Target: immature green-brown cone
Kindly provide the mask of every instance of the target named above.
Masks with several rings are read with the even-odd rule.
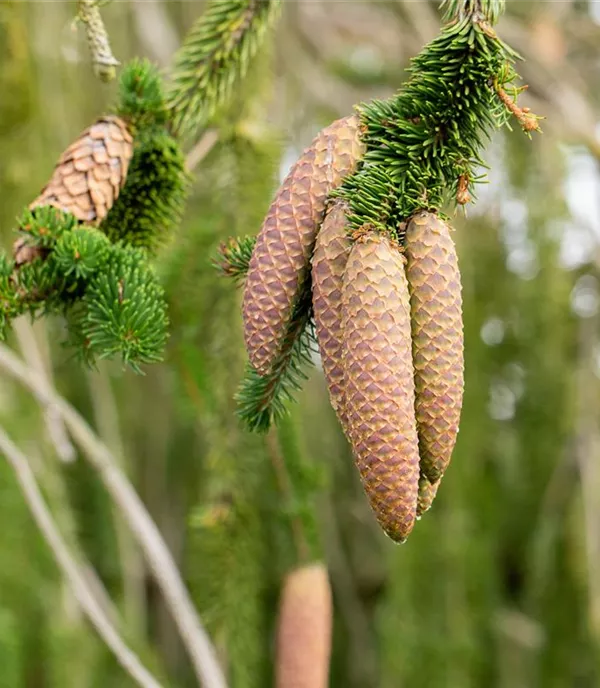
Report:
[[[278,628],[276,670],[276,688],[327,688],[328,682],[331,647],[332,621],[332,595],[326,567],[321,563],[316,563],[295,570],[288,575],[285,581],[280,604]]]
[[[323,368],[329,391],[331,404],[345,427],[343,408],[343,384],[341,307],[343,278],[351,246],[351,240],[347,233],[346,211],[348,206],[344,200],[337,198],[330,207],[317,236],[311,269],[313,295],[312,299],[316,331]]]
[[[250,263],[245,286],[243,308],[245,341],[251,365],[262,375],[267,375],[279,356],[286,326],[290,319],[298,293],[305,283],[318,229],[322,221],[328,194],[341,183],[344,177],[353,172],[364,151],[360,138],[358,115],[336,121],[319,133],[292,168],[276,195],[258,236]]]
[[[419,212],[409,223],[406,236],[407,274],[410,291],[416,400],[415,404],[422,472],[431,482],[435,482],[442,476],[450,461],[458,432],[463,396],[464,372],[461,283],[456,251],[448,225],[436,215],[428,212]]]
[[[441,480],[441,479],[432,484],[425,476],[421,476],[419,480],[419,485],[417,505],[417,517],[419,517],[430,509],[437,493]]]
[[[370,234],[353,243],[345,272],[342,295],[343,361],[345,377],[345,410],[350,438],[364,487],[380,525],[391,538],[403,542],[412,530],[416,515],[419,472],[419,459],[414,407],[414,376],[411,352],[411,334],[409,296],[403,257],[398,248],[386,236]]]
[[[53,206],[63,211],[72,213],[78,220],[87,224],[97,225],[102,221],[116,200],[125,182],[129,164],[133,154],[133,140],[124,121],[117,116],[103,116],[83,132],[64,152],[60,158],[49,181],[42,191],[39,197],[30,204],[30,208],[46,205]]]

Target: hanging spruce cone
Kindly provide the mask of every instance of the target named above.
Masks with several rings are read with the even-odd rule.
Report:
[[[283,588],[279,614],[276,669],[276,688],[327,688],[331,649],[332,619],[332,595],[326,567],[320,562],[296,570],[288,574]]]
[[[419,458],[414,406],[414,376],[412,363],[409,295],[403,257],[398,248],[386,236],[369,234],[353,243],[344,277],[342,296],[343,358],[345,377],[345,411],[355,457],[364,487],[380,525],[392,539],[401,542],[407,538],[413,527],[416,515],[419,469]]]
[[[73,214],[79,221],[97,226],[104,218],[116,200],[125,182],[129,163],[133,154],[133,140],[124,121],[117,116],[104,116],[83,132],[79,138],[67,148],[60,158],[50,180],[37,199],[30,204],[30,208],[48,205]]]
[[[342,341],[341,307],[343,278],[351,246],[351,241],[348,235],[346,217],[347,205],[344,200],[338,199],[332,205],[328,211],[317,237],[312,262],[312,271],[313,307],[317,336],[325,377],[327,381],[331,403],[345,430],[345,423],[343,409],[343,392]]]
[[[410,290],[416,399],[415,405],[421,461],[421,471],[434,484],[443,474],[450,461],[457,436],[462,405],[464,378],[462,307],[460,275],[455,247],[447,224],[434,214],[420,211],[409,223],[406,236],[407,275]]]
[[[279,355],[285,330],[298,294],[306,279],[318,229],[322,221],[328,194],[341,183],[344,177],[353,172],[364,151],[360,136],[358,115],[336,121],[320,132],[293,167],[276,195],[259,234],[250,263],[245,286],[243,312],[246,345],[251,364],[262,375],[268,374]]]
[[[417,506],[417,517],[419,517],[431,508],[433,502],[437,493],[441,480],[441,479],[434,483],[431,483],[425,476],[421,476],[419,480],[419,484]]]

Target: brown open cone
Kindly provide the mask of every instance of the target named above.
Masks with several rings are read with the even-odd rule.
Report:
[[[113,205],[125,183],[129,165],[133,154],[133,139],[124,121],[116,116],[103,116],[81,134],[62,154],[49,181],[40,194],[30,205],[30,209],[42,206],[51,206],[71,214],[82,223],[96,226],[104,219]],[[28,245],[27,237],[22,236],[13,244],[13,253],[17,266],[32,260],[40,254],[39,249]]]

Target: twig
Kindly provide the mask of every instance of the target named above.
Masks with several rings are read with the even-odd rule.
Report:
[[[180,38],[168,12],[166,4],[158,1],[148,0],[142,2],[134,2],[130,3],[131,10],[136,28],[137,37],[145,52],[161,67],[166,67],[180,42]]]
[[[76,561],[69,551],[68,547],[52,517],[38,486],[33,472],[25,455],[19,450],[0,426],[0,449],[13,469],[20,485],[26,502],[37,525],[50,548],[63,574],[70,584],[74,596],[105,643],[111,649],[120,665],[142,688],[161,688],[161,685],[143,665],[138,657],[125,643],[96,599]]]
[[[541,117],[537,116],[530,112],[530,108],[520,108],[517,104],[500,85],[496,80],[494,87],[499,98],[504,105],[516,118],[524,131],[528,133],[534,131],[540,131],[539,121]]]
[[[144,584],[145,574],[145,563],[134,538],[125,526],[123,516],[118,508],[113,507],[114,525],[122,572],[126,622],[137,630],[144,628],[147,616]],[[119,424],[118,411],[109,379],[105,368],[101,368],[99,372],[88,371],[88,380],[95,424],[99,437],[112,452],[120,468],[127,472],[127,467],[124,461],[125,454]]]
[[[109,450],[97,437],[86,422],[68,402],[38,380],[38,376],[5,346],[0,345],[0,368],[27,387],[43,404],[53,404],[61,415],[76,442],[80,445],[91,465],[95,469],[111,497],[119,508],[146,556],[149,566],[171,612],[201,685],[205,688],[226,688],[227,684],[218,662],[215,650],[199,619],[183,581],[164,540],[137,493],[125,475],[118,467],[118,463]]]
[[[98,0],[78,0],[78,12],[77,19],[84,24],[88,43],[95,74],[104,82],[108,82],[116,78],[116,68],[120,63],[114,56],[111,49],[109,38],[98,7]]]
[[[216,144],[218,140],[219,136],[217,131],[213,129],[208,129],[203,134],[199,140],[192,149],[191,149],[186,158],[186,169],[191,173],[209,153]]]
[[[37,342],[33,325],[22,318],[14,320],[13,327],[25,362],[38,373],[40,380],[51,386],[51,373],[45,361]],[[60,461],[71,464],[76,458],[76,451],[71,442],[61,417],[52,406],[46,405],[43,411],[43,415],[49,438]]]

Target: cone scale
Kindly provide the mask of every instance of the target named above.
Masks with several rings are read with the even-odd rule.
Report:
[[[421,516],[430,509],[435,498],[441,481],[441,479],[434,483],[431,483],[425,476],[421,476],[419,480],[419,484],[417,506],[417,517]]]

